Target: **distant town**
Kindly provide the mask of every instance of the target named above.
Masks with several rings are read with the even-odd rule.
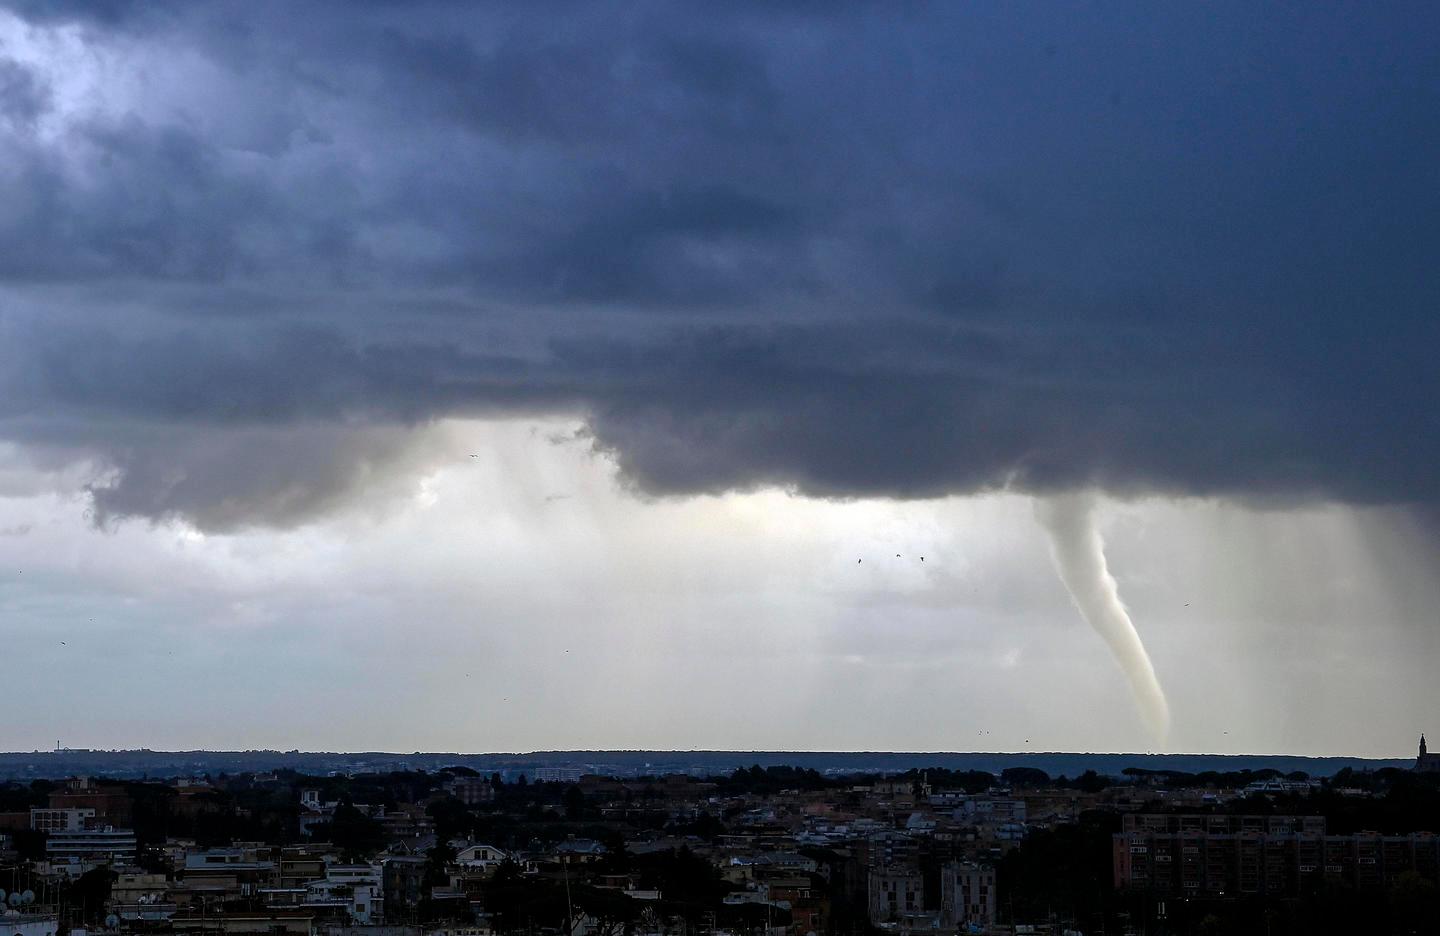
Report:
[[[490,756],[506,763],[486,772],[444,756],[59,751],[3,756],[9,779],[0,785],[0,884],[4,935],[176,934],[176,936],[878,936],[878,934],[1440,933],[1440,759],[1421,741],[1415,759],[1336,766],[1329,773],[1248,765],[1214,770],[1131,766],[1057,774],[1026,763],[991,770],[926,763],[903,768],[889,760],[907,755],[792,755],[797,761],[857,758],[850,771],[782,762],[719,769],[720,753],[609,752],[610,765],[578,764],[575,753]],[[25,777],[60,763],[107,762],[116,774],[151,759],[152,776]],[[1081,765],[1087,755],[913,755],[914,758],[1046,758]],[[305,762],[237,770],[252,761]]]

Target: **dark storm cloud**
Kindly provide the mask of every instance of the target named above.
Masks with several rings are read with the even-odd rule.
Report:
[[[36,22],[75,22],[92,23],[109,27],[117,27],[146,16],[151,12],[172,5],[164,2],[151,4],[145,0],[18,0],[7,5],[28,20]]]
[[[0,58],[0,120],[32,129],[36,120],[50,105],[49,88],[37,78],[33,71],[10,59]]]
[[[825,495],[921,496],[1002,486],[1382,501],[1440,500],[1435,256],[1440,245],[1440,45],[1425,7],[1337,8],[789,5],[553,4],[522,5],[19,5],[35,30],[70,30],[114,66],[122,86],[104,106],[79,106],[53,89],[73,64],[0,48],[0,273],[4,279],[0,433],[113,465],[95,500],[103,515],[183,515],[215,527],[303,518],[364,489],[365,464],[399,464],[404,430],[450,414],[563,411],[585,414],[596,439],[645,491],[682,492],[777,484]],[[249,433],[285,440],[300,426],[348,435],[325,455],[300,443],[261,470],[218,471]]]

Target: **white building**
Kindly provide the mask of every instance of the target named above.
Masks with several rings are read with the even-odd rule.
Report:
[[[969,862],[950,862],[943,866],[941,872],[942,921],[947,927],[972,927],[987,928],[994,924],[996,908],[996,874],[993,867]]]
[[[132,865],[135,861],[137,844],[133,830],[107,828],[92,830],[51,832],[46,842],[46,856],[53,869],[76,876],[101,865],[112,866]]]
[[[899,867],[874,867],[868,872],[868,908],[871,922],[876,925],[902,920],[907,916],[923,912],[924,902],[923,877],[918,869]]]
[[[92,808],[30,808],[30,829],[48,832],[72,832],[81,831],[92,826],[97,811]]]
[[[490,871],[496,868],[510,857],[505,852],[493,846],[484,844],[466,846],[457,853],[454,863],[462,867]]]
[[[362,864],[327,864],[325,878],[307,884],[304,906],[319,906],[343,907],[355,925],[375,925],[383,922],[384,894],[382,869],[380,865]]]

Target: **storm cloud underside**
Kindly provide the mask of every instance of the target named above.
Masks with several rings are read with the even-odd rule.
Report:
[[[311,4],[15,4],[0,15],[0,437],[51,463],[92,464],[96,516],[178,517],[210,530],[299,524],[417,469],[432,423],[447,417],[572,414],[640,491],[663,494],[781,486],[821,496],[920,497],[998,489],[1216,495],[1230,498],[1433,504],[1440,495],[1435,251],[1440,203],[1439,41],[1425,7],[1207,8],[752,4]]]

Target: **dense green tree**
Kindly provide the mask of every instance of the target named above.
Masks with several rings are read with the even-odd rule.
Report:
[[[347,860],[356,860],[365,858],[382,848],[389,840],[381,824],[353,805],[342,805],[336,807],[330,822],[324,826],[316,829],[315,836],[322,839],[328,838],[342,853]]]
[[[571,905],[576,915],[582,912],[593,921],[593,932],[598,936],[622,936],[633,932],[644,908],[641,902],[614,890],[584,886],[572,888]]]
[[[480,772],[471,768],[461,765],[453,765],[440,769],[439,774],[447,774],[457,777],[464,777],[477,778],[481,776]]]
[[[571,820],[584,819],[586,811],[586,797],[577,785],[569,785],[564,794],[563,800],[566,817]]]
[[[529,932],[539,928],[555,929],[563,933],[569,929],[567,918],[567,903],[563,883],[547,878],[536,878],[523,875],[518,865],[508,862],[499,868],[485,889],[485,904],[497,931],[503,933]]]
[[[706,859],[697,855],[687,847],[633,856],[632,867],[638,873],[641,886],[661,890],[667,908],[691,921],[697,921],[706,913],[718,910],[723,897],[734,888],[723,880],[718,870]]]
[[[1050,784],[1050,776],[1044,771],[1036,768],[1026,767],[1013,767],[1002,770],[1001,777],[1003,782],[1013,787],[1042,786]]]
[[[443,840],[466,836],[473,827],[473,816],[459,799],[448,796],[437,800],[427,805],[426,812],[434,821],[437,837]]]
[[[83,873],[71,884],[67,896],[67,902],[78,911],[83,919],[89,923],[96,923],[103,919],[114,881],[118,878],[118,874],[109,868],[101,867]]]
[[[1111,812],[1089,811],[1081,814],[1077,822],[1034,831],[1018,847],[1005,855],[997,869],[997,889],[1005,898],[1000,910],[1003,917],[1018,920],[1044,919],[1053,911],[1087,924],[1099,918],[1112,898],[1111,858],[1113,834],[1120,829],[1119,817]]]
[[[738,793],[771,794],[786,790],[818,790],[828,788],[836,784],[813,769],[792,767],[785,765],[762,767],[757,764],[747,768],[739,768],[727,778],[722,779],[718,784],[723,791]]]
[[[427,851],[422,886],[427,890],[438,886],[442,887],[448,885],[449,881],[448,870],[449,865],[455,861],[457,853],[446,840],[440,839],[437,844]]]
[[[11,833],[13,843],[19,857],[23,860],[42,860],[45,856],[46,834],[41,831],[29,829],[20,829]]]

